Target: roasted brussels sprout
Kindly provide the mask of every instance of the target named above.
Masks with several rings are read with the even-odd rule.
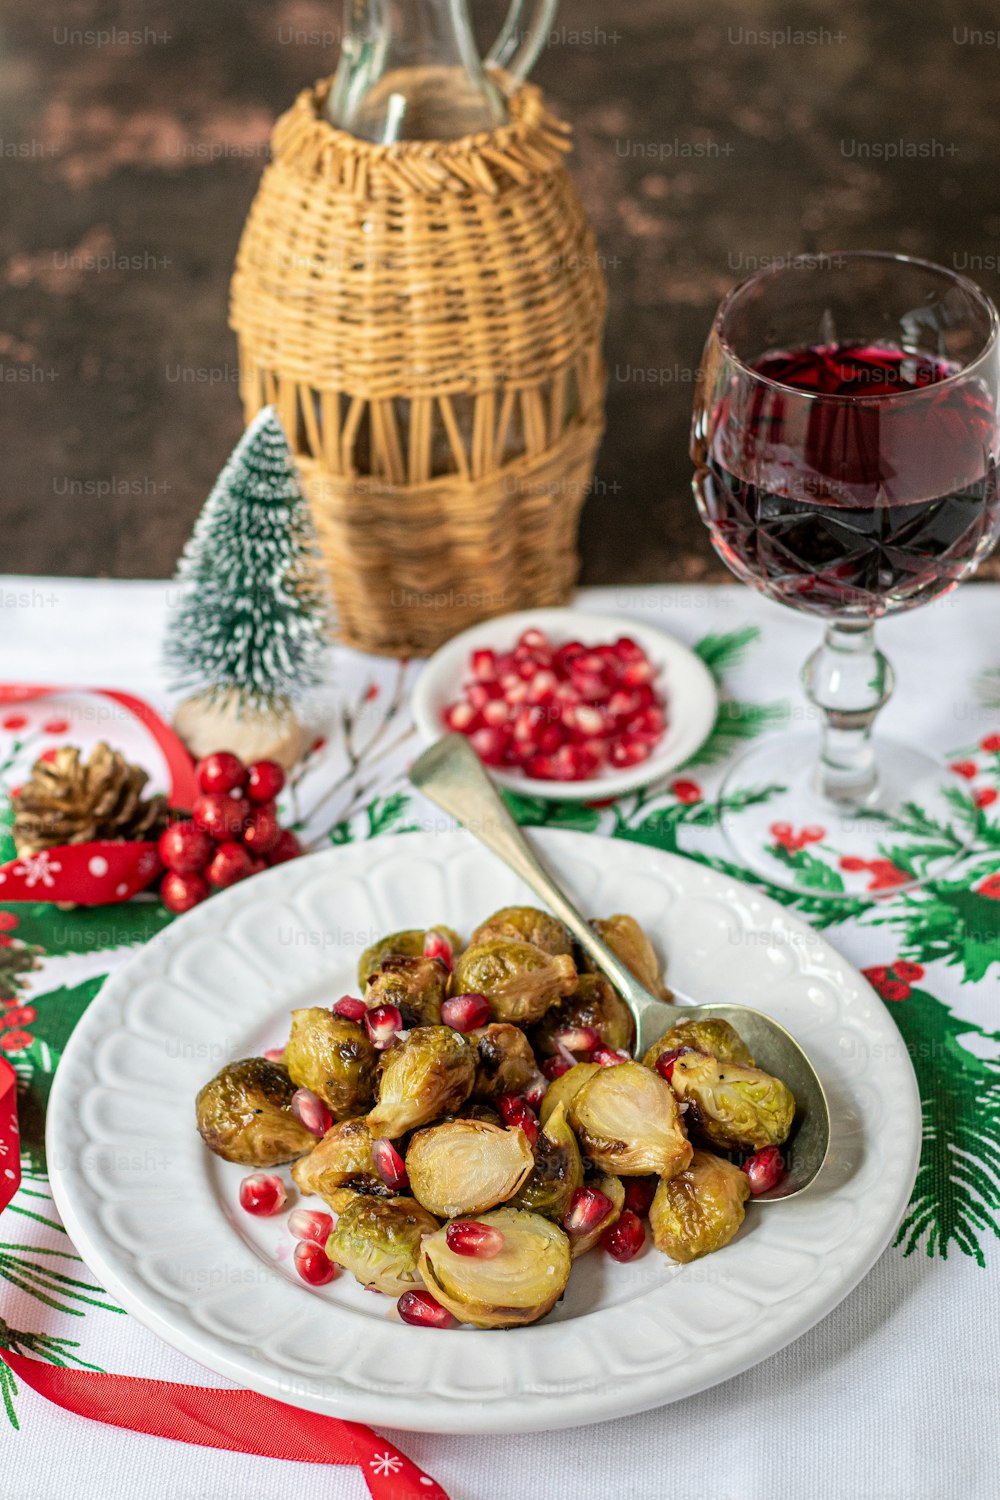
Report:
[[[558,1051],[554,1037],[557,1032],[578,1027],[587,1027],[597,1031],[605,1045],[614,1050],[631,1050],[634,1029],[631,1012],[606,978],[598,974],[580,974],[575,991],[556,1006],[549,1009],[538,1024],[531,1031],[530,1039],[535,1051],[542,1056],[554,1055]]]
[[[661,999],[670,1000],[670,991],[664,984],[658,958],[648,937],[636,920],[627,914],[617,914],[605,919],[594,919],[591,924],[597,933],[648,990]],[[585,967],[591,971],[596,967],[590,960],[585,960]]]
[[[536,1212],[561,1225],[576,1189],[583,1183],[583,1169],[577,1141],[567,1122],[564,1105],[557,1105],[539,1135],[535,1150],[534,1169],[515,1198],[510,1200],[512,1206]]]
[[[336,1227],[325,1244],[328,1257],[352,1273],[361,1284],[392,1296],[399,1296],[420,1283],[417,1265],[422,1238],[439,1230],[439,1221],[411,1198],[395,1197],[384,1199],[358,1197],[340,1213]]]
[[[361,1026],[319,1006],[292,1011],[292,1028],[285,1054],[286,1065],[292,1081],[298,1086],[309,1088],[327,1104],[335,1120],[357,1117],[369,1108],[373,1100],[377,1054]]]
[[[692,1052],[678,1056],[673,1068],[670,1085],[678,1098],[687,1103],[685,1125],[723,1150],[741,1150],[756,1151],[768,1145],[781,1145],[790,1133],[796,1108],[794,1096],[783,1082],[759,1069]]]
[[[377,1172],[372,1155],[372,1138],[365,1119],[354,1119],[337,1123],[316,1145],[309,1155],[296,1162],[292,1168],[292,1177],[302,1193],[319,1195],[335,1212],[339,1212],[359,1194],[389,1198],[392,1193]]]
[[[313,1149],[315,1138],[290,1110],[296,1086],[284,1066],[257,1056],[228,1064],[197,1093],[196,1116],[199,1133],[210,1150],[226,1160],[257,1168],[269,1167],[289,1161]]]
[[[702,1150],[696,1150],[689,1165],[670,1180],[661,1181],[649,1212],[655,1247],[677,1262],[685,1263],[721,1248],[733,1238],[744,1219],[744,1205],[750,1191],[746,1174],[724,1159]]]
[[[477,1065],[473,1097],[486,1102],[505,1094],[522,1094],[538,1073],[537,1061],[530,1045],[521,1028],[507,1023],[493,1023],[469,1033],[469,1038],[477,1046]]]
[[[572,954],[573,945],[569,932],[560,921],[548,913],[529,906],[513,906],[500,909],[477,927],[470,939],[470,946],[499,939],[528,943],[551,955]]]
[[[509,1207],[481,1217],[481,1222],[500,1231],[505,1241],[498,1255],[485,1259],[459,1255],[448,1247],[445,1228],[422,1240],[419,1269],[428,1291],[459,1320],[479,1328],[502,1328],[529,1324],[544,1316],[563,1294],[571,1268],[570,1246],[565,1232],[540,1215]]]
[[[360,987],[363,992],[370,978],[390,956],[407,957],[422,957],[427,933],[432,930],[439,932],[449,941],[456,953],[461,945],[461,939],[455,931],[445,926],[438,926],[432,929],[410,929],[387,935],[365,949],[358,962],[357,974]]]
[[[522,1188],[535,1166],[534,1157],[526,1134],[518,1128],[505,1129],[480,1120],[466,1119],[448,1122],[416,1132],[406,1152],[406,1165],[413,1196],[429,1211],[446,1218],[476,1214],[509,1200]]]
[[[587,1253],[598,1244],[603,1233],[617,1222],[624,1208],[625,1202],[625,1190],[621,1179],[611,1174],[595,1173],[587,1176],[584,1185],[598,1190],[608,1198],[611,1204],[611,1209],[602,1219],[585,1232],[570,1235],[571,1255],[574,1260]]]
[[[565,1105],[568,1115],[572,1099],[588,1080],[601,1070],[599,1064],[591,1063],[579,1063],[572,1067],[550,1084],[542,1100],[539,1113],[541,1124],[545,1125],[559,1104]]]
[[[654,1174],[669,1178],[689,1163],[692,1150],[683,1130],[672,1089],[659,1074],[635,1062],[599,1068],[569,1100],[568,1121],[577,1135],[582,1155],[602,1170],[621,1176]]]
[[[383,1053],[379,1068],[378,1101],[369,1114],[368,1123],[372,1136],[396,1139],[406,1133],[460,1107],[470,1095],[475,1079],[477,1055],[475,1048],[460,1034],[445,1026],[429,1026],[413,1029],[404,1040]]]
[[[445,966],[433,958],[389,956],[371,977],[365,992],[365,1003],[370,1008],[389,1003],[399,1008],[406,1026],[437,1025],[441,1023],[441,1005],[447,993],[449,976]]]
[[[686,1047],[713,1056],[720,1061],[731,1061],[754,1067],[754,1058],[734,1028],[725,1020],[708,1018],[680,1022],[650,1047],[642,1060],[645,1066],[653,1067],[661,1053]]]
[[[456,961],[452,986],[456,993],[476,992],[484,994],[489,998],[494,1020],[526,1025],[539,1020],[548,1008],[573,990],[577,976],[572,959],[567,954],[551,955],[528,943],[498,939],[472,945]]]

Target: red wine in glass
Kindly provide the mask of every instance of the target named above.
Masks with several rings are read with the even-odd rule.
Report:
[[[724,395],[700,480],[699,501],[717,550],[735,574],[783,603],[821,615],[870,618],[923,603],[955,586],[992,546],[1000,529],[1000,495],[991,451],[996,419],[987,389],[958,379],[958,363],[884,343],[832,343],[768,352],[747,363],[768,383]],[[852,401],[818,401],[804,408],[793,392]],[[918,401],[897,406],[894,399],[904,392],[921,393]]]

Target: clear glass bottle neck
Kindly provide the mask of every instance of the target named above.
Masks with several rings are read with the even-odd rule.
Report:
[[[335,125],[369,141],[384,143],[416,139],[452,139],[479,131],[495,129],[508,118],[501,92],[485,72],[472,34],[466,0],[345,0],[345,19],[340,61],[327,102],[327,116]]]

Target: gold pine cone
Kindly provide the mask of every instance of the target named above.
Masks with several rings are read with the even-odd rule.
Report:
[[[167,801],[161,794],[144,801],[141,794],[148,780],[148,774],[102,741],[94,747],[85,763],[77,746],[61,746],[51,759],[36,761],[30,778],[14,796],[13,836],[18,855],[28,855],[51,847],[100,840],[138,840],[158,838],[167,823]]]

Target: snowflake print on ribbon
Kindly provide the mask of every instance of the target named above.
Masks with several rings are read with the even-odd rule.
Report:
[[[27,856],[14,866],[14,873],[23,876],[28,887],[32,888],[39,884],[46,888],[50,888],[55,884],[54,875],[60,872],[62,865],[52,858],[46,849],[36,854]]]
[[[398,1473],[402,1467],[402,1461],[399,1456],[388,1452],[382,1452],[369,1461],[370,1466],[377,1475],[388,1476]]]

